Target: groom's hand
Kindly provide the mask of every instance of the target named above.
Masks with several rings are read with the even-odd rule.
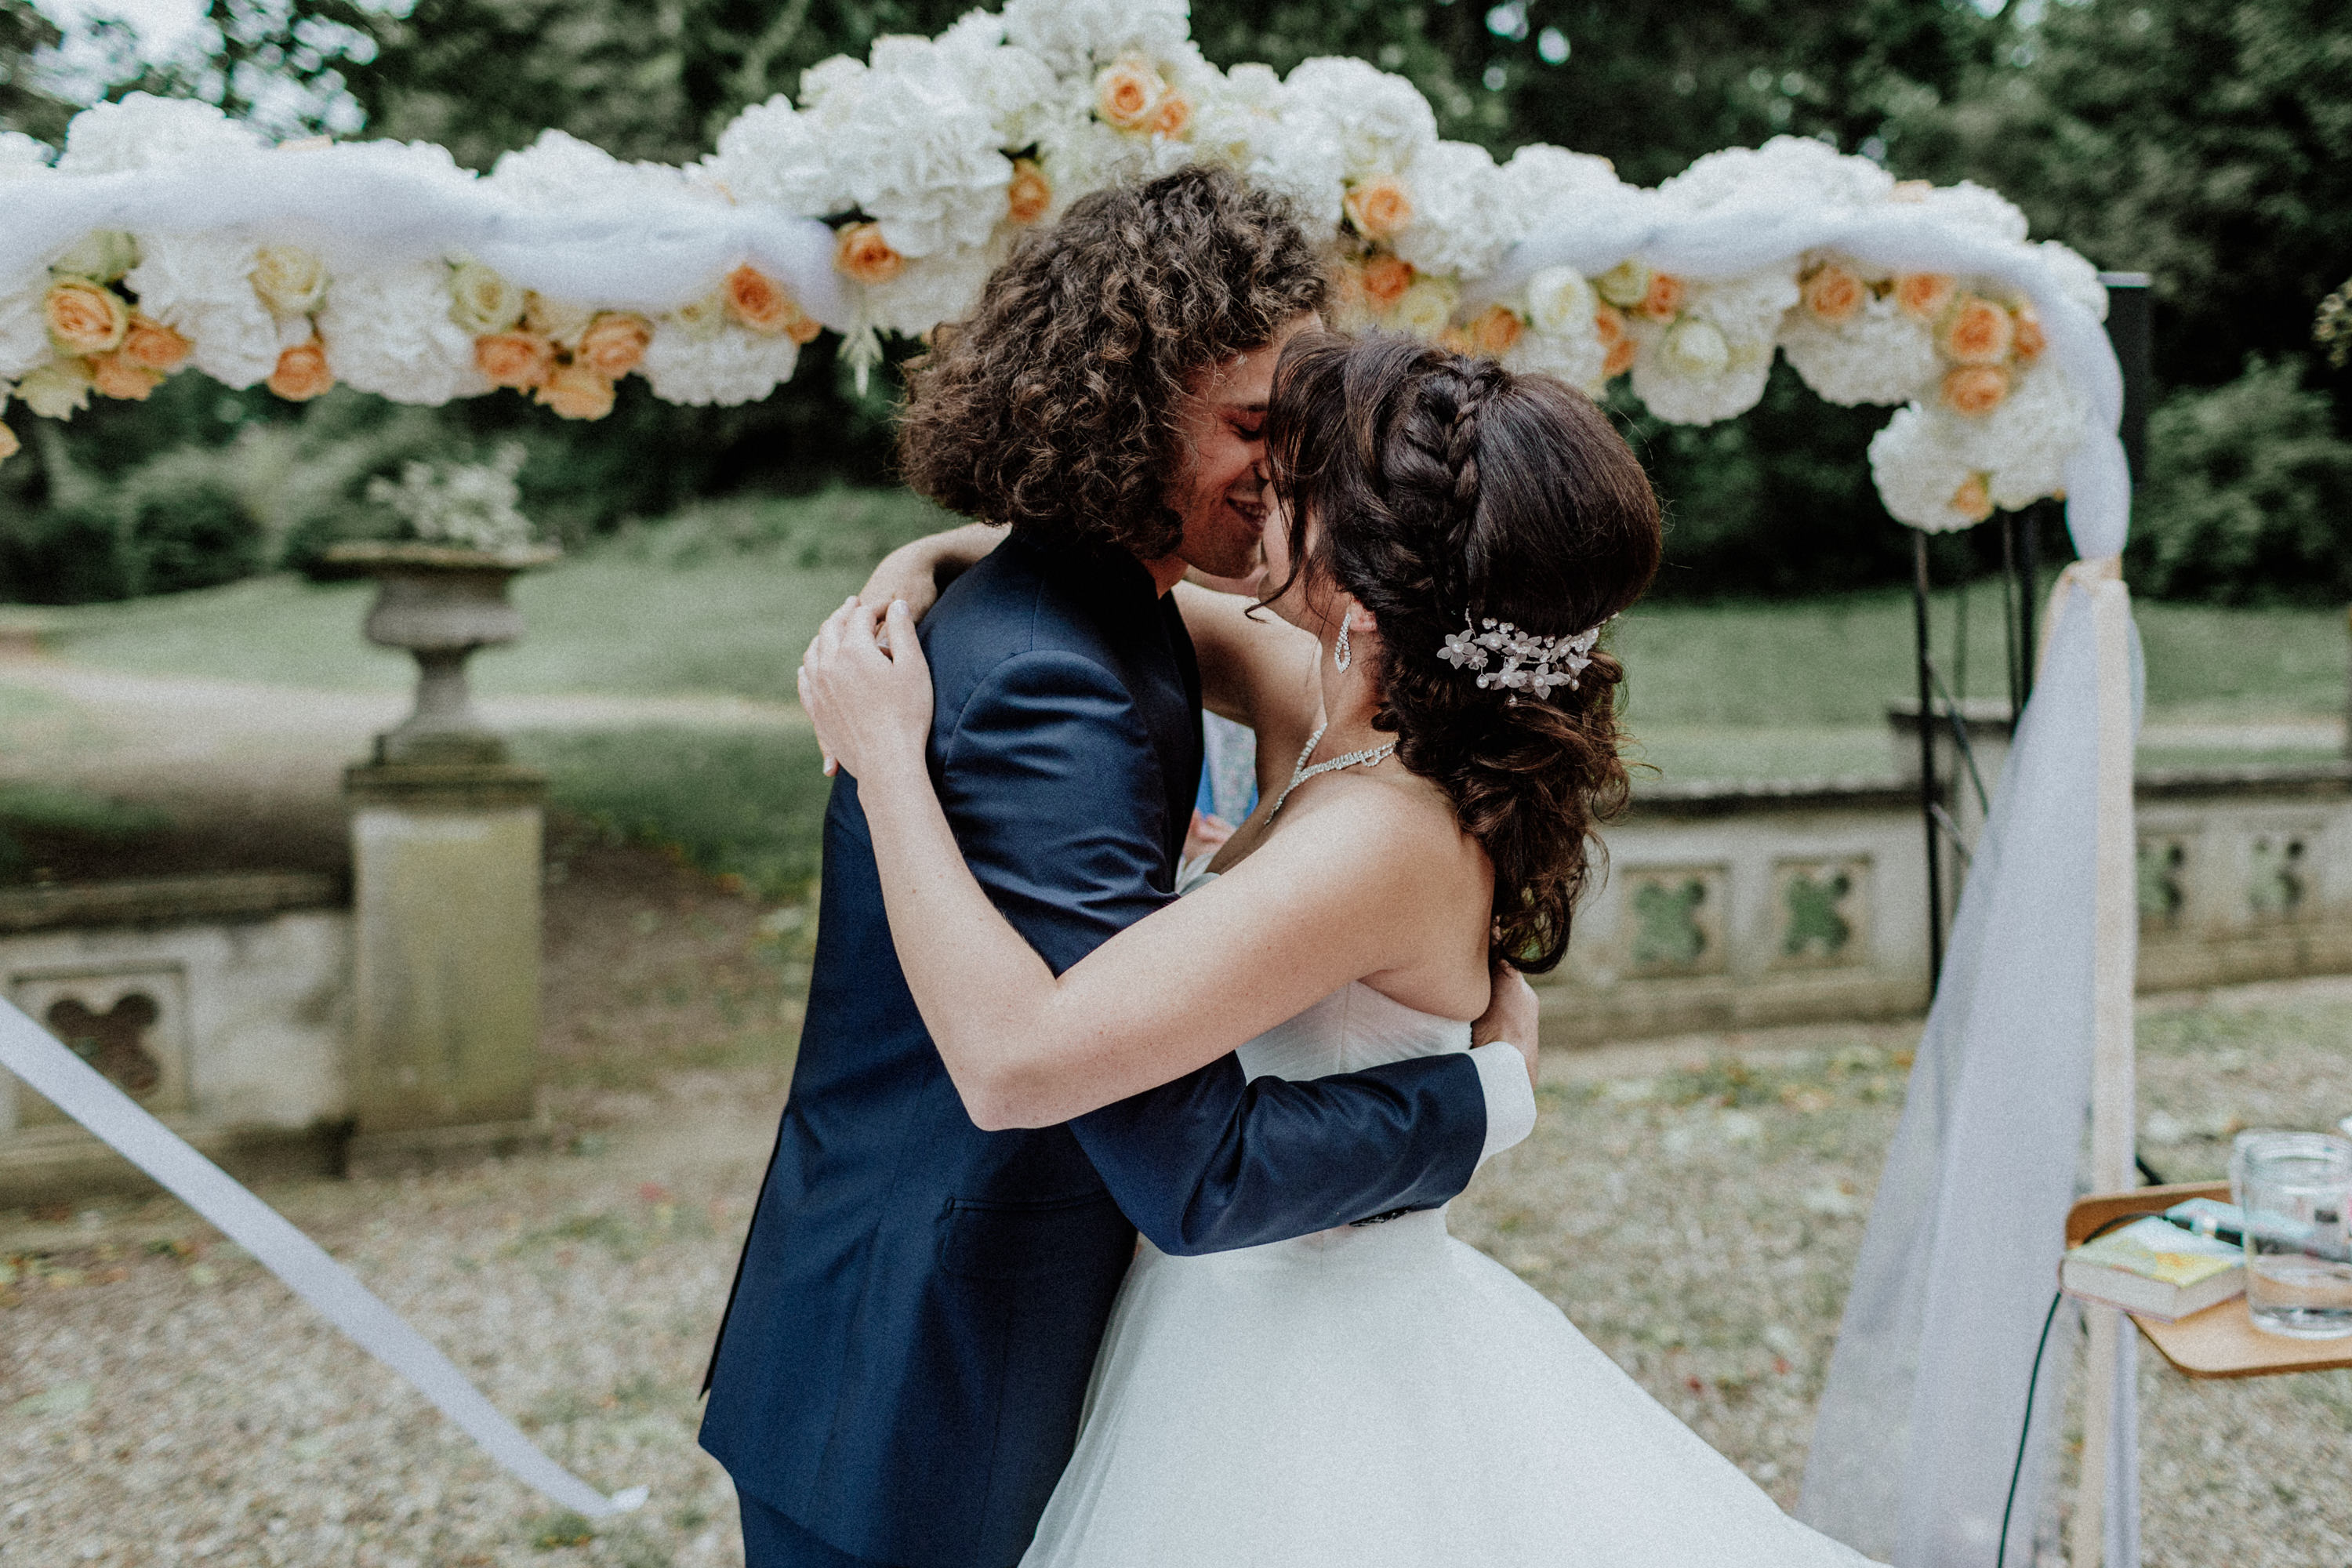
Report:
[[[895,601],[906,603],[912,619],[919,621],[935,602],[943,586],[982,558],[1005,536],[1007,529],[985,524],[971,524],[916,540],[891,552],[878,563],[856,598],[866,605],[887,605]]]
[[[1539,1007],[1537,997],[1523,975],[1499,958],[1492,963],[1490,1003],[1485,1014],[1472,1025],[1472,1047],[1507,1040],[1519,1051],[1526,1062],[1531,1085],[1538,1080],[1538,1029]]]

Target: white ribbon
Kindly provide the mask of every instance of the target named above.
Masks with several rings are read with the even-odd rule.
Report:
[[[551,1459],[490,1404],[457,1366],[302,1232],[214,1164],[12,1005],[0,998],[0,1067],[8,1069],[182,1200],[252,1256],[364,1350],[401,1376],[466,1432],[507,1472],[552,1500],[586,1517],[602,1518],[630,1511],[646,1502],[648,1489],[637,1486],[607,1497]]]

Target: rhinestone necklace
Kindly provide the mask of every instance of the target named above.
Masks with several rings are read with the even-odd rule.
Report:
[[[1395,752],[1396,742],[1392,742],[1354,752],[1309,766],[1307,761],[1328,730],[1328,721],[1318,727],[1300,753],[1288,784],[1277,797],[1266,816],[1269,824],[1293,792],[1307,778],[1357,765],[1375,765]]]

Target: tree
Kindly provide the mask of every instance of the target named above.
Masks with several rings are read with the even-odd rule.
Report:
[[[60,133],[73,109],[41,89],[35,79],[36,53],[58,42],[59,30],[26,0],[0,0],[0,130],[16,131],[53,142]]]

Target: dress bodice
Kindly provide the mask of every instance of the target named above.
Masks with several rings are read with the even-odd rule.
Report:
[[[1423,1012],[1391,999],[1360,981],[1354,981],[1241,1047],[1237,1054],[1247,1076],[1300,1080],[1347,1073],[1413,1058],[1470,1049],[1471,1024]],[[1218,874],[1189,864],[1179,885],[1181,892],[1191,892]]]

